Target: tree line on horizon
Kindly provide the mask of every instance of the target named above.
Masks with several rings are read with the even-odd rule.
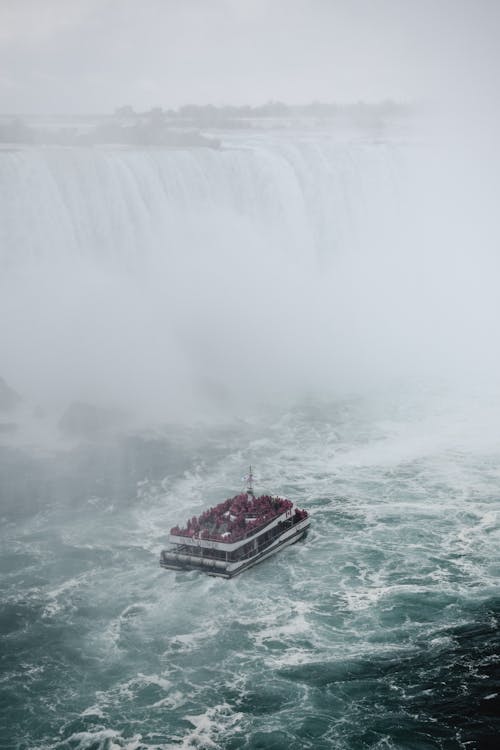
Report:
[[[411,107],[406,103],[389,100],[371,103],[361,101],[345,104],[321,102],[317,101],[302,105],[290,105],[280,101],[271,101],[257,106],[245,105],[185,104],[176,109],[155,107],[143,112],[135,110],[131,105],[119,106],[114,113],[114,117],[120,119],[147,117],[167,121],[191,121],[216,123],[229,120],[247,120],[265,118],[289,118],[312,117],[322,118],[355,117],[380,117],[403,116],[410,113]]]
[[[345,104],[314,102],[304,105],[289,105],[275,100],[259,106],[237,105],[188,104],[175,109],[163,109],[158,106],[141,112],[128,105],[118,107],[112,115],[99,116],[92,122],[77,124],[47,127],[36,121],[27,124],[22,117],[3,117],[0,123],[0,143],[6,143],[50,145],[88,145],[113,144],[137,146],[146,145],[169,147],[205,146],[215,148],[220,146],[218,139],[199,131],[209,129],[250,129],[264,126],[281,127],[298,120],[307,121],[308,125],[339,124],[346,123],[357,126],[383,126],[386,121],[407,116],[412,111],[408,104],[388,100],[377,103],[360,102]]]

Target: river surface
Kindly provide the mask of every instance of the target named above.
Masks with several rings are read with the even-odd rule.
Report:
[[[224,425],[175,428],[107,444],[90,444],[38,455],[3,449],[2,493],[9,501],[1,532],[1,747],[23,750],[165,750],[173,748],[325,750],[457,748],[479,750],[496,747],[500,729],[500,570],[498,400],[452,398],[444,392],[302,402]],[[310,511],[313,525],[307,540],[285,550],[233,580],[224,580],[197,573],[160,570],[158,559],[169,528],[239,490],[248,463],[255,465],[256,489],[284,495]]]

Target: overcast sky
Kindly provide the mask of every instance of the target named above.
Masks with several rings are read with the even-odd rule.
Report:
[[[498,97],[500,6],[499,0],[0,0],[0,112],[106,112],[127,103],[141,109],[153,106],[176,107],[185,103],[259,103],[273,99],[289,102],[375,100],[390,98],[400,100],[435,100],[444,98],[479,97],[486,102]]]

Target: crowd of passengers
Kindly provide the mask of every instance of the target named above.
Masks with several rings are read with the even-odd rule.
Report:
[[[256,497],[249,493],[242,493],[214,507],[210,508],[198,517],[194,516],[188,522],[186,528],[174,527],[169,532],[174,535],[195,538],[208,539],[216,541],[233,542],[243,538],[260,527],[265,525],[278,516],[292,508],[292,502],[286,499],[267,495]],[[307,512],[296,509],[295,514],[297,520],[307,517]]]

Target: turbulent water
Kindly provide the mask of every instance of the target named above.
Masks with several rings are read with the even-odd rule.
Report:
[[[492,429],[485,435],[467,412],[458,415],[434,395],[432,411],[420,400],[399,399],[310,404],[231,427],[198,431],[178,433],[144,446],[140,470],[161,475],[169,459],[170,469],[162,479],[141,481],[135,489],[133,473],[122,467],[129,484],[113,494],[108,460],[92,479],[96,492],[84,498],[76,470],[60,491],[52,479],[52,493],[65,496],[43,505],[36,514],[5,521],[2,533],[2,701],[7,710],[4,747],[33,748],[374,748],[494,748],[500,725],[499,551],[498,498],[500,463]],[[236,480],[249,457],[258,466],[261,487],[287,495],[312,513],[312,528],[308,539],[229,582],[195,572],[177,573],[160,570],[157,559],[168,528],[238,489]],[[166,457],[154,467],[149,463],[155,444]]]
[[[410,226],[406,188],[408,145],[266,134],[227,137],[222,150],[27,149],[0,153],[1,294],[3,375],[26,398],[17,411],[3,417],[0,451],[1,535],[1,746],[21,750],[310,749],[314,750],[496,748],[500,729],[500,558],[498,429],[500,402],[496,389],[424,386],[416,366],[421,357],[432,362],[446,346],[446,321],[432,296],[442,278],[434,252]],[[236,492],[249,462],[256,467],[256,489],[283,495],[309,510],[313,523],[308,538],[233,580],[160,570],[158,560],[169,528]],[[71,399],[132,412],[96,435],[64,436],[56,421]],[[468,267],[455,253],[455,279]],[[479,339],[463,325],[460,343]]]

